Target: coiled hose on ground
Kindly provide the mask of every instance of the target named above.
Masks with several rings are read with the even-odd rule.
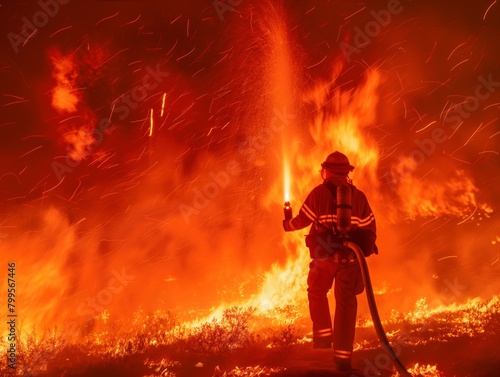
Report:
[[[376,304],[368,268],[363,252],[354,242],[348,241],[344,244],[354,251],[357,257],[360,267],[365,288],[369,308],[376,332],[383,348],[400,374],[405,377],[413,377],[406,369],[395,353],[390,344],[383,329]]]

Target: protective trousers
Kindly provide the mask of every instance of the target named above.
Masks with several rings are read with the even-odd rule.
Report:
[[[310,264],[308,279],[308,294],[310,315],[313,323],[313,338],[314,348],[331,348],[333,341],[334,358],[350,363],[354,340],[357,309],[357,297],[364,289],[360,268],[357,261],[345,264],[335,263],[332,257],[323,259],[313,259]],[[336,302],[333,331],[327,294],[335,281],[334,294]]]

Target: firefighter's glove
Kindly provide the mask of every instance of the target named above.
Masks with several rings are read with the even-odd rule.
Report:
[[[286,219],[282,221],[283,227],[284,230],[286,231],[290,231],[289,222],[289,220],[286,220]]]

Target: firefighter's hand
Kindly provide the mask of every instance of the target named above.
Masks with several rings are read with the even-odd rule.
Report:
[[[282,225],[283,223],[283,230],[284,228],[285,232],[288,232],[293,231],[293,230],[290,225],[290,221],[292,220],[285,220],[287,219],[283,220]]]
[[[288,222],[290,220],[285,220],[287,219],[283,220],[283,223],[282,221],[284,231],[289,231]]]

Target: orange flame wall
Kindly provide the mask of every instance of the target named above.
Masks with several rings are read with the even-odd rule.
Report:
[[[392,192],[383,175],[408,159],[393,144],[411,146],[413,136],[388,130],[386,123],[407,121],[396,109],[411,108],[411,96],[404,105],[392,99],[393,72],[370,66],[352,80],[346,80],[352,67],[339,62],[330,49],[326,60],[307,61],[310,53],[285,8],[273,2],[243,5],[237,17],[228,18],[217,41],[209,40],[204,47],[194,46],[186,19],[178,33],[183,49],[178,49],[175,37],[159,56],[148,54],[149,62],[128,54],[125,64],[118,65],[119,49],[112,57],[103,46],[89,72],[106,64],[123,70],[99,88],[94,77],[79,66],[82,60],[51,50],[51,118],[57,116],[60,133],[64,146],[52,155],[65,158],[68,145],[71,161],[85,161],[71,167],[63,182],[39,178],[32,182],[22,174],[33,162],[22,159],[26,151],[14,155],[26,164],[7,176],[10,199],[2,220],[2,252],[18,263],[20,306],[26,326],[45,323],[88,323],[104,309],[119,317],[139,310],[170,309],[188,318],[198,316],[198,311],[231,304],[252,305],[263,311],[278,306],[304,302],[308,256],[302,233],[284,234],[281,227],[283,196],[283,155],[285,151],[290,167],[290,194],[295,214],[310,190],[320,182],[319,165],[329,153],[340,149],[356,167],[352,175],[355,184],[367,194],[378,222],[380,255],[369,259],[375,285],[394,294],[382,300],[381,307],[389,312],[393,305],[410,306],[423,295],[433,295],[440,300],[459,300],[485,291],[474,274],[493,276],[491,266],[474,258],[497,236],[494,223],[479,236],[481,221],[490,221],[492,210],[468,168],[457,171],[435,154],[425,163],[437,165],[435,172],[418,171],[397,181]],[[115,88],[112,100],[94,105],[78,91],[87,86],[98,93],[115,84],[133,83],[123,79],[158,63],[172,75],[132,109],[128,118],[117,121],[117,131],[105,137],[102,146],[93,147],[96,121],[108,115],[114,101],[131,88]],[[148,136],[152,109],[159,113],[166,92],[165,117],[155,119],[153,135]],[[51,176],[52,154],[40,169],[44,176]],[[120,15],[115,16],[124,28],[137,26]],[[412,72],[416,88],[421,84],[418,72]],[[319,66],[330,74],[318,74],[312,67]],[[97,46],[90,44],[81,48],[93,52]],[[156,38],[148,53],[156,48]],[[398,140],[392,144],[388,135]]]

